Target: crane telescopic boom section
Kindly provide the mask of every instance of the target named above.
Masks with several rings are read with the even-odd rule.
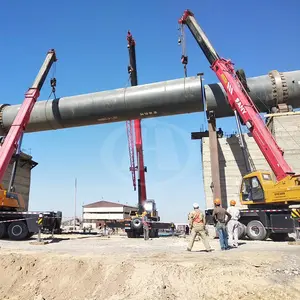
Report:
[[[2,182],[4,175],[12,157],[18,146],[19,141],[23,134],[29,121],[31,113],[39,95],[42,87],[52,65],[56,60],[56,55],[54,50],[52,48],[48,53],[44,62],[31,88],[27,91],[25,95],[25,99],[20,108],[5,138],[3,143],[0,148],[0,182]]]
[[[232,109],[238,113],[243,122],[248,128],[275,175],[277,180],[281,180],[290,175],[293,175],[294,173],[283,157],[283,153],[277,144],[271,133],[265,125],[258,111],[237,75],[232,62],[223,58],[220,58],[202,30],[194,17],[194,15],[190,10],[186,10],[183,15],[179,20],[179,24],[187,26],[196,40],[209,62],[213,71],[215,72],[221,83],[226,91],[229,103]]]
[[[139,210],[142,210],[143,204],[146,199],[146,192],[145,173],[146,169],[144,165],[143,149],[142,140],[141,120],[137,118],[134,122],[135,139],[136,147],[137,162],[138,180],[138,198]],[[137,73],[136,58],[135,45],[135,41],[132,36],[129,30],[127,36],[129,56],[130,64],[128,70],[130,74],[131,86],[138,86]]]

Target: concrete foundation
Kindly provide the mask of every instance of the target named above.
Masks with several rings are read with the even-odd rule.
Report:
[[[230,199],[235,199],[239,205],[239,192],[242,176],[246,174],[246,166],[240,146],[238,136],[218,138],[220,174],[221,186],[221,196],[229,204]],[[280,147],[284,150],[284,157],[296,173],[300,173],[300,113],[296,112],[291,113],[277,114],[270,115],[267,124]],[[205,136],[202,140],[202,156],[203,176],[204,188],[206,200],[206,208],[213,208],[213,194],[210,186],[212,181],[211,176],[211,166],[209,148],[209,138]],[[250,165],[253,164],[257,170],[270,170],[270,168],[253,138],[248,134],[243,134],[246,146],[248,150],[250,159]]]
[[[20,158],[18,165],[16,174],[14,188],[15,186],[15,192],[20,193],[23,197],[25,202],[26,210],[28,210],[29,200],[30,189],[31,175],[31,170],[38,164],[34,161],[33,161],[31,156],[24,153],[21,153]],[[14,157],[10,163],[6,172],[3,180],[2,183],[5,189],[7,190],[11,174],[12,166],[12,165],[14,161]]]

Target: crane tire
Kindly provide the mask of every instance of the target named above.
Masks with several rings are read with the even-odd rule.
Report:
[[[134,229],[138,229],[142,228],[143,224],[142,225],[142,220],[139,218],[133,218],[132,221],[132,225]]]
[[[0,239],[4,238],[5,236],[6,238],[7,232],[7,227],[5,223],[0,223]]]
[[[155,238],[156,236],[155,237],[156,231],[153,229],[149,231],[149,238]]]
[[[137,238],[137,235],[135,231],[130,231],[128,232],[127,233],[127,237],[130,238]]]
[[[263,224],[260,221],[256,220],[252,220],[254,221],[250,221],[247,225],[246,232],[247,232],[247,236],[252,240],[259,240],[261,241],[266,239],[268,235],[268,233],[266,229]]]
[[[26,223],[25,223],[21,221],[15,221],[17,222],[12,222],[8,227],[8,235],[11,240],[22,240],[26,238],[29,232]]]
[[[289,236],[288,237],[288,233],[271,233],[270,235],[270,239],[271,239],[276,242],[276,241],[281,242],[281,241],[285,241],[287,240]]]
[[[127,237],[129,238],[133,238],[133,232],[129,231],[128,233],[127,231]]]
[[[246,229],[247,229],[245,225],[241,223],[239,223],[238,230],[238,239],[243,239],[245,237],[246,233]]]
[[[27,236],[25,237],[28,239],[29,239],[36,233],[32,232],[28,232]]]

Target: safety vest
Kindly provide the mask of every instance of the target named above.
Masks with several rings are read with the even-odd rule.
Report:
[[[194,218],[193,219],[193,225],[194,223],[201,224],[203,223],[203,218],[200,217],[201,213],[200,212],[196,212],[196,214]]]

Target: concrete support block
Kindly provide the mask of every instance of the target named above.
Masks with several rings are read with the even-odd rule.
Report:
[[[25,206],[26,210],[28,210],[29,202],[30,186],[31,180],[31,171],[37,164],[36,162],[32,160],[32,157],[24,153],[21,153],[20,161],[19,161],[16,174],[14,187],[15,185],[15,191],[23,196],[25,202]],[[8,187],[9,182],[13,165],[14,159],[12,159],[8,167],[3,179],[2,183],[5,189],[9,188]]]
[[[232,199],[236,199],[238,204],[239,192],[242,176],[246,174],[246,168],[241,149],[239,145],[238,137],[235,136],[218,138],[219,146],[219,158],[221,185],[221,193],[222,197],[226,197],[227,203]],[[273,115],[268,122],[268,126],[272,132],[278,144],[284,151],[284,157],[296,173],[300,173],[300,114],[294,113],[296,114],[282,115]],[[213,208],[213,198],[210,186],[211,182],[210,155],[209,150],[208,138],[202,138],[202,156],[203,178],[206,201],[206,208]],[[267,170],[271,171],[269,166],[253,138],[249,134],[244,134],[244,139],[252,161],[257,170]]]

